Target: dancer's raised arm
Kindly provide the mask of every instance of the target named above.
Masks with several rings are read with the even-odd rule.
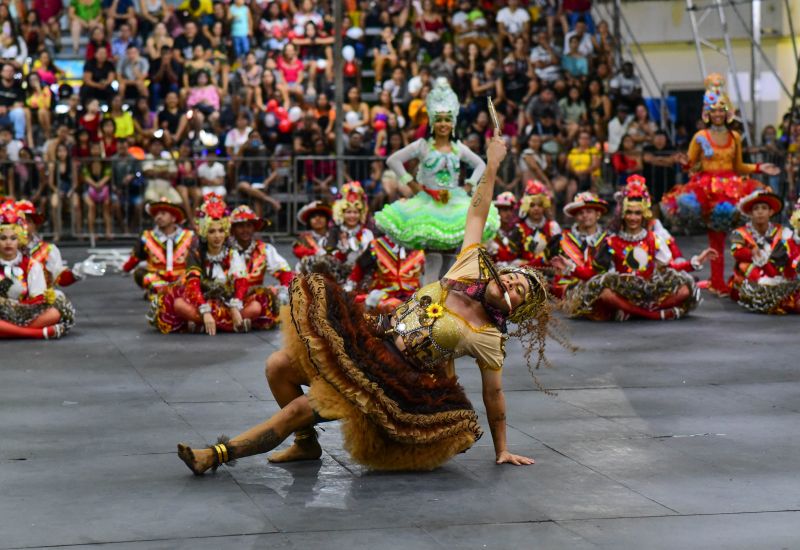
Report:
[[[482,241],[483,232],[489,212],[492,200],[496,175],[500,164],[506,156],[507,148],[500,131],[496,129],[493,137],[487,147],[487,166],[483,177],[475,189],[467,214],[464,239],[461,249],[465,249],[471,245]]]

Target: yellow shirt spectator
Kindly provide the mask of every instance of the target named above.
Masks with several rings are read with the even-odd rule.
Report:
[[[579,172],[587,170],[591,167],[594,159],[597,158],[601,158],[601,153],[598,147],[593,145],[588,148],[583,150],[577,147],[570,150],[567,157],[568,166],[574,171]],[[601,171],[599,165],[591,174],[593,178],[601,177]]]

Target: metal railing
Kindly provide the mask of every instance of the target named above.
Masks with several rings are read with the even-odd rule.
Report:
[[[210,183],[217,183],[231,209],[241,204],[248,204],[272,222],[265,232],[276,237],[295,235],[300,229],[295,216],[302,206],[314,199],[332,200],[338,192],[335,181],[338,170],[343,170],[347,178],[361,181],[372,203],[379,205],[387,200],[380,193],[380,178],[386,169],[384,156],[345,156],[338,159],[332,156],[296,155],[283,157],[277,156],[213,157],[159,160],[165,166],[170,166],[168,177],[162,178],[149,171],[153,159],[138,160],[127,157],[69,159],[63,162],[22,159],[16,162],[0,159],[0,195],[31,200],[46,217],[41,231],[50,239],[57,234],[62,238],[84,238],[106,233],[104,225],[110,216],[112,237],[131,238],[151,224],[144,213],[144,204],[154,180],[166,179],[168,188],[175,192],[191,215],[201,203],[204,191],[218,190]],[[746,150],[746,162],[771,162],[782,169],[778,176],[752,175],[787,199],[797,191],[797,180],[800,176],[800,153],[787,154],[784,150],[760,147]],[[536,178],[536,174],[526,167],[520,154],[511,153],[500,168],[499,177],[518,195],[523,192],[526,180]],[[598,173],[591,176],[593,189],[610,198],[624,177],[613,168],[612,155],[603,153]],[[550,166],[548,177],[571,179],[565,164],[569,151],[546,155]],[[90,191],[92,185],[85,175],[93,162],[97,162],[94,181],[109,174],[107,193],[101,189]],[[688,175],[675,163],[675,180],[667,186],[688,181]],[[280,209],[274,209],[252,192],[254,188],[280,204]],[[202,178],[215,174],[222,179],[218,182]],[[631,172],[647,174],[646,166]],[[406,165],[412,175],[417,170],[411,165]],[[659,153],[666,155],[679,151],[666,150]],[[462,172],[462,178],[470,173],[466,167]]]

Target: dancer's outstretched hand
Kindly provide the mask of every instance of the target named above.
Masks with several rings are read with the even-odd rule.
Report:
[[[779,167],[771,163],[762,163],[760,167],[761,172],[768,175],[773,176],[780,174],[781,171]]]
[[[487,147],[487,161],[495,163],[495,166],[499,165],[505,157],[507,152],[507,148],[505,140],[498,129],[495,129],[494,136],[490,141]]]
[[[499,464],[528,465],[534,464],[535,463],[534,459],[533,459],[519,455],[515,455],[507,451],[503,451],[497,454],[496,463]]]

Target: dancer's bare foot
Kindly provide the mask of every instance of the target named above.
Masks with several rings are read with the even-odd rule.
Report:
[[[179,457],[195,475],[201,475],[210,468],[214,466],[215,460],[214,452],[210,449],[194,449],[183,443],[179,443],[177,446]]]
[[[275,452],[268,456],[269,463],[282,463],[298,461],[315,460],[320,459],[322,452],[321,446],[319,444],[316,437],[296,438],[293,444],[286,450]]]

